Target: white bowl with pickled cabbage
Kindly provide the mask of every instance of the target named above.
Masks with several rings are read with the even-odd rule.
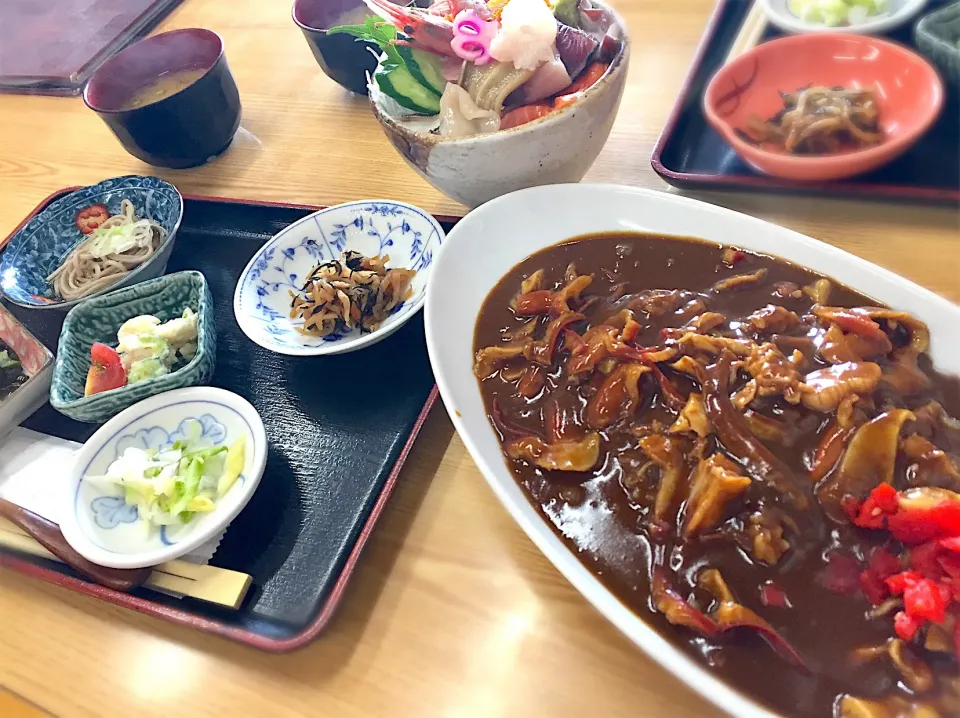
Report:
[[[813,32],[842,32],[874,35],[888,32],[912,20],[927,4],[927,0],[763,0],[763,8],[768,20],[783,31],[797,34]]]
[[[67,505],[62,509],[60,527],[68,543],[86,559],[101,566],[129,569],[156,565],[187,554],[221,533],[250,500],[264,472],[267,454],[267,441],[262,421],[255,408],[239,396],[218,388],[194,387],[153,396],[125,410],[103,426],[78,451],[68,486]]]
[[[356,26],[350,31],[384,49],[378,69],[370,78],[369,93],[372,109],[392,144],[418,173],[446,195],[472,208],[514,190],[539,185],[580,181],[597,158],[613,126],[626,81],[630,44],[623,19],[598,0],[489,0],[435,0],[429,10],[397,7],[386,0],[365,0],[390,28],[372,18],[365,29]],[[452,47],[453,30],[468,11],[493,18],[481,21],[496,26],[490,46],[490,58],[481,63],[466,61]]]

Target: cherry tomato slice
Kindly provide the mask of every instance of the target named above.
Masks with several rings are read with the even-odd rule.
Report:
[[[85,388],[85,395],[89,396],[125,386],[127,381],[126,374],[119,355],[115,350],[105,344],[95,343],[91,350],[91,364],[87,377]]]
[[[105,205],[101,204],[95,204],[79,211],[75,218],[75,223],[81,233],[86,235],[91,233],[110,217],[109,211]]]

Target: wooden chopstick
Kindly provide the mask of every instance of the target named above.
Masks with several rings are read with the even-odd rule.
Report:
[[[252,577],[247,574],[208,565],[202,565],[180,560],[173,560],[156,567],[144,585],[155,590],[187,596],[236,610],[245,597],[252,583]],[[60,560],[19,528],[5,519],[0,518],[0,547],[59,562]]]
[[[766,17],[761,0],[754,0],[752,5],[737,37],[732,45],[724,64],[727,64],[739,57],[758,45],[768,26]]]

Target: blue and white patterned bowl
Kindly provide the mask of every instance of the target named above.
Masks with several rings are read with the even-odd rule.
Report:
[[[85,558],[99,565],[116,568],[136,568],[156,565],[189,553],[221,532],[240,512],[252,496],[264,472],[268,446],[263,423],[255,408],[239,396],[225,390],[207,387],[192,387],[157,395],[129,408],[99,429],[78,452],[68,485],[68,504],[61,513],[60,528],[68,543]],[[213,512],[198,515],[188,524],[172,529],[146,531],[138,520],[136,508],[126,506],[120,490],[110,492],[84,479],[88,476],[104,475],[110,465],[129,447],[162,449],[170,446],[185,432],[188,419],[199,420],[203,430],[203,438],[217,445],[231,445],[242,437],[246,439],[245,466],[237,481],[218,502]]]
[[[269,241],[256,253],[241,274],[234,297],[234,311],[241,330],[255,343],[277,353],[296,356],[312,356],[350,352],[380,341],[396,331],[422,308],[434,254],[442,244],[445,234],[436,219],[423,210],[408,204],[386,200],[367,200],[338,205],[312,214],[288,226]],[[345,250],[357,251],[366,256],[389,255],[388,267],[414,269],[417,273],[412,282],[412,296],[397,308],[377,331],[369,333],[353,332],[318,338],[304,335],[298,329],[304,321],[289,318],[292,291],[299,290],[305,278],[318,264],[336,259]]]
[[[173,185],[157,177],[144,177],[131,175],[107,180],[75,191],[57,200],[28,221],[10,240],[0,260],[0,289],[10,301],[24,307],[38,309],[65,309],[90,298],[159,276],[165,271],[182,217],[183,204],[181,195]],[[79,300],[65,301],[57,297],[47,278],[58,267],[77,244],[86,238],[75,225],[75,217],[80,210],[95,204],[104,204],[113,215],[119,213],[122,199],[133,201],[137,217],[152,219],[168,232],[164,243],[151,258],[110,287]]]
[[[144,282],[87,301],[73,308],[67,316],[62,327],[50,393],[51,406],[78,422],[102,423],[138,401],[162,392],[209,382],[214,372],[216,360],[216,331],[213,301],[204,276],[197,271],[183,271]],[[153,315],[164,321],[179,317],[187,307],[198,314],[198,346],[196,355],[188,364],[168,374],[90,396],[84,396],[85,383],[91,360],[90,355],[92,345],[97,342],[116,347],[118,329],[127,320],[140,315]]]

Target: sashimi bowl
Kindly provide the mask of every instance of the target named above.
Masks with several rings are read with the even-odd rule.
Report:
[[[157,177],[131,175],[106,180],[97,184],[81,188],[55,201],[33,217],[11,238],[0,260],[0,288],[7,299],[16,304],[31,309],[67,309],[86,299],[159,276],[165,271],[182,218],[183,204],[181,195],[173,185]],[[131,204],[133,218],[149,221],[157,226],[155,248],[149,257],[139,262],[120,256],[128,271],[116,275],[116,281],[102,286],[79,297],[67,298],[59,294],[51,277],[81,244],[95,237],[96,228],[91,224],[100,211],[112,217],[123,215],[125,201]],[[117,254],[103,254],[104,261],[116,259]]]
[[[277,234],[254,255],[242,273],[234,294],[234,312],[240,328],[253,342],[270,351],[291,356],[314,356],[345,353],[376,343],[395,332],[418,312],[424,303],[434,255],[446,237],[443,229],[434,217],[413,205],[386,200],[365,200],[334,206],[304,217]],[[384,301],[385,278],[374,277],[359,264],[368,260],[385,262],[386,277],[394,270],[404,270],[405,280],[396,301]],[[319,313],[328,316],[318,300],[308,309],[292,311],[300,298],[312,298],[321,290],[330,291],[329,314],[341,317],[316,330],[306,327],[306,319],[314,320]],[[381,312],[384,316],[369,324],[369,313]],[[317,279],[329,272],[336,274],[337,280]]]
[[[394,5],[385,0],[366,0],[369,7],[381,16],[344,31],[380,46],[382,53],[378,69],[370,76],[369,93],[372,109],[387,136],[411,167],[442,193],[472,208],[496,197],[525,187],[580,181],[596,160],[613,126],[626,81],[630,44],[624,21],[612,9],[594,0],[560,0],[549,6],[540,0],[512,0],[492,3],[437,0],[428,10]]]
[[[191,387],[154,396],[123,411],[97,431],[79,451],[69,481],[68,502],[62,513],[60,527],[68,543],[91,563],[114,568],[137,568],[156,565],[187,554],[217,537],[247,504],[259,484],[267,460],[267,440],[260,414],[245,400],[229,391],[207,387]],[[158,467],[166,461],[171,465],[151,478],[149,466]],[[168,492],[161,488],[162,478],[171,475]],[[191,486],[191,471],[196,471],[197,482]],[[142,477],[132,477],[140,467]],[[124,482],[111,479],[120,474]],[[177,512],[181,500],[184,513]],[[223,479],[230,470],[229,481]]]

